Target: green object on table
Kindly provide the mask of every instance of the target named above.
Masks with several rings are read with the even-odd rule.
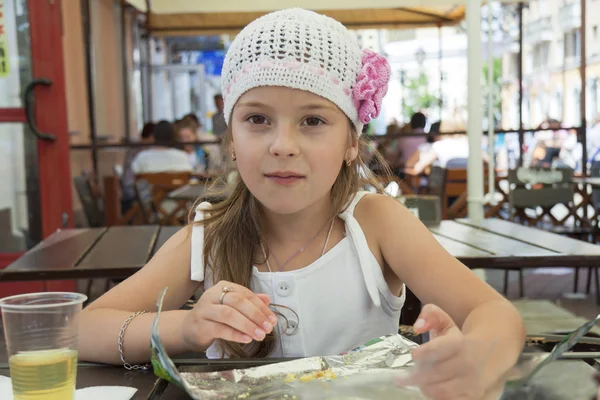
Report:
[[[163,303],[164,298],[168,289],[166,286],[157,298],[157,313],[152,326],[151,337],[151,362],[155,375],[158,377],[177,384],[181,387],[185,388],[186,384],[179,373],[176,366],[166,352],[166,350],[160,340],[158,328],[158,324]]]

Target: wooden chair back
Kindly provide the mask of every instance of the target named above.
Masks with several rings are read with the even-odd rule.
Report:
[[[152,188],[148,181],[144,179],[139,179],[135,181],[134,185],[136,200],[139,207],[141,220],[143,224],[154,224],[159,223],[159,219],[154,202]]]
[[[91,174],[83,172],[83,173],[75,177],[74,178],[74,185],[82,206],[89,226],[92,227],[99,227],[104,226],[105,220],[105,215],[104,215],[102,194],[98,185],[94,182]]]
[[[459,196],[466,191],[467,187],[467,170],[464,168],[458,168],[454,169],[446,169],[446,176],[445,195],[446,199]]]
[[[166,172],[164,173],[159,173],[141,174],[137,175],[136,180],[145,180],[152,188],[152,194],[153,204],[161,224],[166,225],[174,225],[179,223],[181,214],[185,215],[185,210],[186,206],[183,204],[175,204],[172,210],[167,203],[173,203],[168,198],[169,193],[189,183],[191,176],[191,172]]]
[[[161,173],[150,173],[140,174],[136,176],[136,180],[142,179],[146,180],[156,191],[159,188],[168,192],[176,189],[188,183],[191,178],[191,172],[163,172]]]
[[[466,168],[442,168],[438,166],[433,166],[431,170],[429,178],[428,191],[429,194],[438,196],[440,198],[442,219],[449,219],[466,217],[467,205],[466,201],[467,197],[467,184],[468,174]],[[487,164],[484,167],[484,181],[487,180],[488,169]]]
[[[562,169],[526,168],[522,167],[515,170],[509,171],[509,183],[511,187],[509,198],[510,203],[512,207],[520,208],[541,207],[552,207],[559,204],[568,204],[573,201],[574,193],[574,186],[572,182],[574,171],[566,168]]]
[[[517,218],[531,224],[538,224],[544,217],[548,217],[554,225],[561,225],[562,221],[557,220],[552,214],[551,211],[554,206],[561,204],[565,205],[568,209],[572,210],[575,190],[572,181],[574,170],[567,168],[552,169],[544,168],[528,168],[523,167],[509,171],[509,182],[510,186],[509,201],[512,217]],[[524,211],[527,209],[536,209],[539,207],[543,210],[533,218]]]

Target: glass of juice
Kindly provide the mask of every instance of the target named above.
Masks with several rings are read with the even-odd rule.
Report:
[[[0,305],[8,354],[14,400],[74,400],[77,366],[77,349],[79,316],[83,303],[87,298],[84,294],[61,292],[47,292],[19,295],[0,299]]]

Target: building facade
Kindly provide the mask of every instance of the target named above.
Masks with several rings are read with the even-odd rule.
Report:
[[[571,127],[580,126],[582,120],[580,102],[582,84],[580,74],[581,50],[581,4],[579,0],[532,0],[524,10],[523,20],[523,124],[525,128],[536,128],[546,119],[557,119],[565,126]],[[600,76],[600,37],[598,31],[600,23],[600,0],[588,0],[586,16],[586,79],[586,118],[589,123],[593,123],[600,112],[598,81]],[[513,46],[503,55],[502,116],[502,128],[507,129],[518,129],[519,114],[518,107],[518,67],[519,59],[518,46]],[[518,32],[513,31],[512,38],[514,43],[518,43]]]

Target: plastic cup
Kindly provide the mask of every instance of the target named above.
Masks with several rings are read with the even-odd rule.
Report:
[[[5,337],[8,354],[14,400],[74,400],[77,366],[77,351],[79,315],[87,296],[78,293],[56,292],[44,292],[12,296],[0,300]]]

